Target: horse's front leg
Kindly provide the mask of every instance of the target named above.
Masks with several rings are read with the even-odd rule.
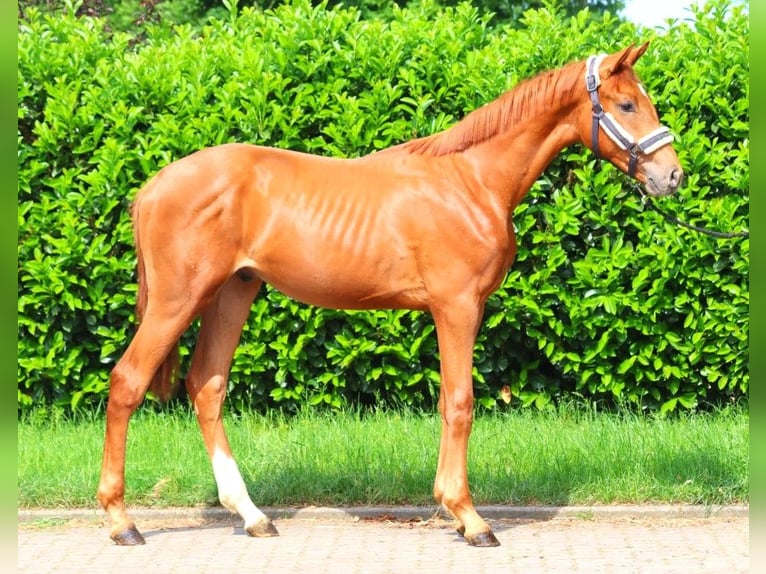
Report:
[[[500,545],[489,526],[476,512],[470,493],[467,475],[467,452],[473,417],[472,355],[476,337],[483,312],[483,304],[471,299],[462,303],[456,301],[432,311],[436,327],[441,359],[441,380],[439,405],[442,421],[442,430],[437,472],[434,485],[434,496],[459,522],[458,530],[470,545],[486,547]]]

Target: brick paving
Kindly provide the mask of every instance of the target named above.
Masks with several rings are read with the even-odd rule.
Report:
[[[747,510],[689,517],[677,512],[555,512],[507,512],[505,519],[501,508],[489,513],[489,521],[502,545],[496,548],[472,548],[452,528],[450,522],[439,517],[422,519],[414,513],[360,513],[355,516],[331,511],[280,515],[271,513],[282,536],[268,539],[249,538],[233,516],[218,514],[212,518],[179,511],[136,514],[137,522],[146,539],[146,546],[118,547],[109,540],[107,526],[97,512],[85,517],[70,514],[58,519],[55,513],[20,515],[18,531],[18,572],[31,574],[102,573],[127,572],[139,574],[190,574],[256,572],[371,574],[396,573],[513,573],[698,574],[733,574],[749,572],[749,530]]]

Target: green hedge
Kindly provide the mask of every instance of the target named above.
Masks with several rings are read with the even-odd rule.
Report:
[[[236,140],[336,156],[355,156],[443,128],[524,78],[598,51],[612,51],[636,41],[653,40],[637,68],[665,123],[678,135],[676,146],[688,179],[678,196],[661,202],[690,221],[728,230],[748,227],[749,76],[748,15],[723,0],[714,0],[697,12],[697,25],[679,24],[662,34],[640,30],[609,15],[567,17],[552,8],[526,12],[521,28],[494,26],[467,3],[450,10],[427,3],[394,11],[391,20],[364,21],[354,9],[327,9],[300,2],[266,12],[247,10],[199,29],[150,27],[145,38],[109,33],[100,19],[45,15],[30,9],[18,33],[19,265],[18,288],[18,393],[20,410],[42,403],[85,409],[104,402],[109,372],[134,331],[135,263],[128,205],[141,185],[164,164],[204,147]],[[621,174],[607,164],[599,169],[588,150],[576,145],[559,155],[514,214],[520,243],[517,260],[502,288],[490,299],[475,355],[475,387],[479,405],[493,409],[501,385],[511,385],[515,404],[543,406],[573,396],[664,411],[733,401],[748,393],[748,240],[715,240],[669,224],[644,206]],[[345,313],[306,307],[268,288],[256,301],[231,370],[229,400],[234,409],[372,403],[431,406],[438,394],[438,359],[431,318],[421,313],[383,311]],[[182,355],[189,359],[195,328],[182,340]]]

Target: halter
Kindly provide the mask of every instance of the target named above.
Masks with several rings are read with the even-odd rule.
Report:
[[[605,111],[599,100],[598,93],[598,88],[601,82],[598,69],[606,54],[589,56],[586,65],[585,78],[586,88],[589,93],[592,104],[593,119],[591,136],[592,140],[592,149],[596,158],[600,158],[598,139],[599,125],[616,146],[629,152],[629,161],[628,174],[634,178],[639,154],[648,155],[665,145],[669,144],[675,139],[667,127],[661,126],[643,137],[636,141],[632,135],[615,119],[611,113]]]

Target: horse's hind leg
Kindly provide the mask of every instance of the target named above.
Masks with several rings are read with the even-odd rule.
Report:
[[[207,451],[210,457],[221,503],[244,518],[244,527],[248,534],[259,537],[276,536],[278,532],[267,517],[252,502],[231,451],[222,421],[222,412],[231,361],[252,303],[262,283],[259,279],[241,278],[235,274],[224,285],[208,307],[202,312],[200,332],[186,385],[196,413]]]
[[[111,372],[109,394],[106,417],[106,427],[101,476],[98,488],[98,500],[111,519],[111,540],[120,545],[144,544],[144,539],[128,517],[124,504],[125,482],[125,456],[127,432],[130,416],[143,399],[153,376],[192,319],[193,310],[187,307],[167,307],[160,311],[150,305],[135,335],[128,348]]]

